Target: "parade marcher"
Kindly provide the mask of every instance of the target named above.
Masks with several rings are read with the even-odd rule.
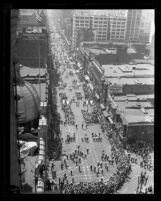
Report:
[[[72,176],[72,182],[74,185],[74,178]]]
[[[81,170],[79,165],[79,171],[81,174]]]
[[[86,150],[88,155],[89,152],[89,149]]]

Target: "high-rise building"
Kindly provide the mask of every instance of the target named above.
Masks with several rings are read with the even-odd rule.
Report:
[[[139,35],[140,42],[146,43],[150,43],[151,42],[151,38],[154,30],[153,31],[154,19],[154,10],[150,9],[150,11],[148,8],[147,10],[143,10],[142,13],[141,21],[140,32],[140,37]]]
[[[150,41],[150,37],[151,23],[150,21],[145,19],[146,18],[142,18],[141,23],[140,29],[140,33],[139,38],[140,42],[147,43],[151,42]]]
[[[110,40],[113,41],[123,41],[125,40],[126,28],[127,14],[127,10],[103,10],[102,12],[98,10],[97,11],[93,10],[75,10],[73,14],[72,35],[73,42],[72,40],[73,47],[75,47],[78,36],[78,33],[77,35],[79,29],[91,29],[93,33],[94,37],[93,36],[93,41],[98,42],[105,42]]]
[[[94,35],[93,40],[93,41],[98,42],[116,41],[119,42],[139,43],[141,42],[145,43],[149,41],[150,32],[151,26],[151,22],[148,18],[143,15],[142,14],[144,10],[139,9],[135,10],[125,10],[121,9],[123,10],[103,10],[103,12],[95,10],[75,10],[73,13],[72,20],[73,18],[72,27],[72,43],[73,47],[75,47],[77,43],[78,35],[78,30],[83,29],[91,29]]]
[[[126,24],[127,20],[126,15],[124,16],[114,16],[110,15],[110,40],[113,41],[123,41],[125,40],[126,28]]]
[[[140,9],[134,10],[130,9],[132,10],[128,10],[127,17],[126,31],[126,35],[125,40],[128,42],[139,42],[140,28],[141,22],[141,18],[142,10]]]
[[[94,31],[94,36],[95,36],[94,38],[96,42],[103,42],[107,41],[108,31],[108,27],[109,19],[108,15],[93,15],[92,17],[91,15],[92,28]]]

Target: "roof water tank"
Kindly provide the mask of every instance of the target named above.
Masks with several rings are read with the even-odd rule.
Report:
[[[38,118],[39,117],[40,107],[40,99],[36,90],[34,86],[31,84],[25,81],[23,84],[17,85],[17,93],[20,97],[20,100],[18,102],[18,115],[19,113],[18,119],[18,123],[26,123],[34,120]]]

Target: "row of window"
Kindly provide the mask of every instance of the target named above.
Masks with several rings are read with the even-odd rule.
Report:
[[[93,21],[94,24],[108,24],[108,21]]]
[[[126,18],[112,18],[109,20],[114,21],[126,21]]]
[[[99,24],[104,25],[102,24],[107,25],[108,24],[107,20],[106,22],[93,22],[94,26],[96,24],[97,25]],[[91,22],[87,21],[75,21],[75,24],[84,23],[90,24],[89,23]]]
[[[122,36],[118,37],[120,36],[114,36],[116,37],[112,36],[109,38],[114,39],[124,39],[124,37]]]
[[[89,24],[76,24],[75,27],[85,27],[83,26],[88,27],[89,27]]]
[[[98,28],[104,27],[102,28],[107,28],[107,25],[96,25],[92,26],[95,28],[100,27]]]
[[[75,17],[76,20],[81,20],[79,19],[88,20],[91,18],[89,17]]]
[[[107,18],[95,18],[94,16],[93,21],[104,21],[108,20],[108,16]]]
[[[116,32],[111,32],[112,35],[124,35],[124,32],[118,32],[120,33]]]
[[[111,25],[125,25],[127,23],[123,22],[121,23],[119,22],[115,23],[117,22],[111,22]]]
[[[117,32],[125,32],[125,29],[117,29],[111,28],[111,31],[114,32],[114,31]]]

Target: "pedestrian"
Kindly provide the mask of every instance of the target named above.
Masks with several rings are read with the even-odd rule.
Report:
[[[104,156],[102,154],[101,159],[103,162],[104,160]]]
[[[73,176],[72,171],[71,169],[71,176]]]
[[[66,169],[68,169],[68,165],[66,163],[65,165]]]
[[[94,172],[96,172],[96,167],[94,165]]]
[[[66,155],[67,159],[68,161],[68,155]]]
[[[63,170],[63,164],[61,162],[61,170]]]
[[[84,158],[87,159],[87,155],[85,153]]]
[[[76,160],[76,167],[78,165]]]
[[[90,165],[90,168],[92,172],[92,165]]]
[[[72,176],[72,182],[74,185],[74,178]]]
[[[89,149],[85,150],[87,151],[87,155],[89,150]]]
[[[61,178],[59,178],[59,185],[61,182]]]
[[[101,172],[102,174],[103,176],[103,168]]]
[[[81,172],[80,165],[79,167],[79,172]]]

